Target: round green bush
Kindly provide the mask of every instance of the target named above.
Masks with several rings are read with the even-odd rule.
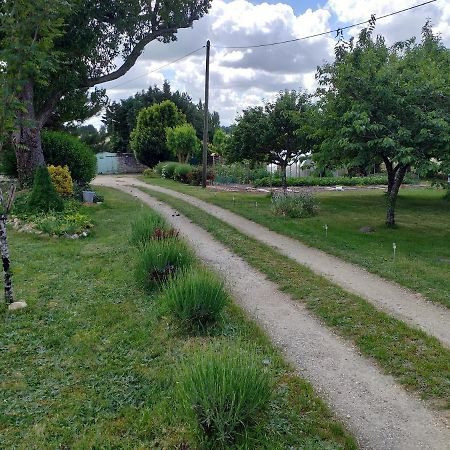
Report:
[[[72,179],[81,183],[89,183],[96,175],[96,157],[93,151],[85,144],[77,138],[66,133],[54,131],[42,131],[42,144],[45,160],[47,164],[58,165],[63,166],[67,165],[71,173]]]
[[[221,347],[217,345],[206,351],[198,352],[186,362],[184,367],[181,371],[180,388],[180,402],[184,409],[188,418],[204,447],[211,448],[230,448],[241,432],[258,420],[258,418],[267,406],[271,396],[271,388],[269,376],[263,369],[261,360],[241,348]]]
[[[290,194],[280,193],[275,193],[272,197],[271,205],[273,213],[291,218],[301,218],[310,217],[316,215],[319,209],[316,199],[309,193]]]
[[[161,286],[169,279],[177,274],[180,270],[187,269],[192,263],[194,258],[191,251],[184,242],[174,237],[161,240],[152,240],[147,242],[139,251],[136,272],[137,279],[148,289],[152,290]]]
[[[175,178],[174,177],[175,170],[179,163],[175,162],[166,162],[162,168],[161,175],[164,178],[171,179]]]
[[[229,301],[229,297],[224,287],[224,283],[209,271],[204,268],[200,269],[196,268],[180,274],[176,277],[170,280],[162,295],[162,303],[169,312],[185,326],[189,329],[200,330],[214,324],[219,319],[224,308]]]

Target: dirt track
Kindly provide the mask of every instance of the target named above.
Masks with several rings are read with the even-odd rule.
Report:
[[[369,301],[377,307],[411,325],[419,328],[440,340],[445,346],[450,347],[450,310],[425,300],[421,295],[408,290],[392,282],[385,280],[378,276],[370,273],[364,269],[314,248],[309,247],[296,240],[279,234],[227,210],[203,201],[191,196],[165,188],[144,183],[131,176],[125,177],[105,177],[105,180],[111,179],[118,183],[143,187],[168,194],[181,199],[203,210],[217,218],[231,225],[241,232],[249,236],[275,248],[283,254],[308,267],[316,273],[328,279],[348,291],[356,294]]]
[[[181,215],[176,215],[173,209],[139,190],[126,185],[113,177],[96,178],[95,184],[113,187],[133,195],[165,216],[182,234],[204,261],[224,277],[235,299],[265,330],[275,344],[280,347],[302,376],[308,379],[322,396],[326,398],[336,413],[356,436],[362,448],[373,449],[432,449],[441,450],[450,449],[450,432],[443,420],[429,410],[418,400],[408,394],[389,377],[383,374],[367,360],[361,357],[353,347],[324,327],[300,305],[278,290],[277,286],[251,267],[244,261],[215,240],[205,231]]]

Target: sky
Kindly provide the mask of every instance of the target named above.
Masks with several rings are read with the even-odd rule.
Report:
[[[178,40],[168,44],[153,42],[148,45],[133,68],[123,78],[98,86],[106,89],[109,100],[114,101],[126,98],[155,84],[161,87],[165,79],[170,81],[172,89],[187,92],[195,102],[204,99],[204,80],[205,50],[203,49],[180,61],[158,70],[162,66],[204,45],[208,38],[211,42],[210,79],[210,110],[219,111],[222,126],[231,124],[244,108],[262,104],[264,100],[271,100],[282,89],[304,89],[312,91],[316,88],[315,75],[317,66],[333,61],[335,38],[333,34],[288,44],[252,49],[227,49],[222,47],[253,45],[298,38],[366,20],[373,14],[379,16],[410,7],[425,0],[322,0],[318,1],[310,0],[259,1],[255,0],[213,0],[210,12],[188,29],[180,30],[177,34]],[[450,47],[450,0],[437,0],[436,2],[377,22],[375,32],[384,36],[389,44],[415,36],[420,36],[421,29],[427,18],[431,19],[435,31],[440,33],[445,44]],[[97,126],[101,126],[101,115],[87,121]],[[360,28],[354,28],[347,33],[354,36]]]

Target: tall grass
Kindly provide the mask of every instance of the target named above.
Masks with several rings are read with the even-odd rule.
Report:
[[[194,257],[192,252],[183,241],[176,238],[169,238],[162,240],[154,240],[146,244],[140,248],[136,270],[136,277],[145,287],[151,290],[159,287],[181,270],[186,269],[192,264]]]
[[[154,237],[156,229],[168,231],[170,227],[169,227],[164,219],[158,214],[149,210],[139,214],[131,224],[131,228],[130,243],[138,247],[144,246],[147,242],[151,241]]]
[[[223,281],[205,268],[192,269],[180,274],[176,277],[171,279],[162,295],[162,302],[165,308],[188,329],[193,330],[202,330],[208,326],[214,324],[220,317],[223,309],[230,300],[228,294],[225,289]]]
[[[316,215],[319,209],[316,199],[311,194],[305,193],[295,194],[279,193],[275,193],[272,197],[271,207],[273,212],[277,215],[285,216],[291,218],[301,218],[310,217]]]
[[[271,396],[271,386],[269,376],[263,369],[262,363],[256,356],[241,349],[215,345],[211,348],[201,353],[197,353],[187,361],[181,372],[180,389],[180,401],[196,432],[201,444],[208,448],[228,448],[244,430],[258,420],[267,406]]]

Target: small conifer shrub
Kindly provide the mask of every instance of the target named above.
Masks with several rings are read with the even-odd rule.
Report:
[[[28,201],[28,208],[32,211],[40,212],[61,211],[64,209],[64,205],[63,201],[57,192],[53,184],[48,170],[46,166],[39,166],[36,170],[34,178],[33,187],[31,194]]]

